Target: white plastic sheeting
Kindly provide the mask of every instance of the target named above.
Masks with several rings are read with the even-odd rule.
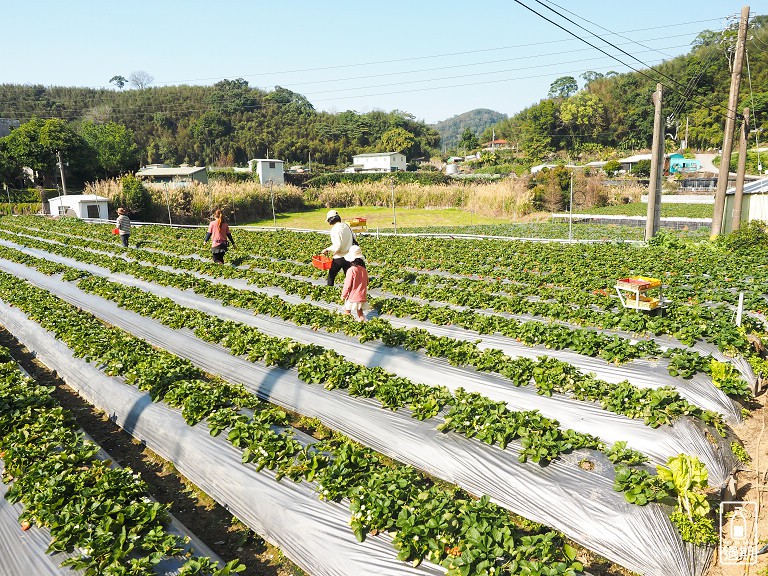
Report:
[[[83,571],[60,567],[61,562],[76,554],[62,553],[45,553],[51,541],[50,532],[33,524],[27,531],[22,531],[18,519],[24,509],[21,503],[12,504],[4,498],[10,487],[0,481],[0,576],[16,576],[24,574],[39,576],[82,575]],[[223,566],[221,559],[206,545],[173,516],[169,514],[170,522],[166,527],[167,532],[185,539],[184,551],[199,556],[206,556]],[[171,576],[179,573],[183,560],[176,558],[167,558],[156,566],[154,572],[159,576]],[[107,452],[100,448],[95,457],[103,461],[110,460],[112,468],[120,467]],[[86,439],[92,443],[97,444],[88,435],[81,431]],[[0,458],[0,475],[4,471],[4,462]],[[20,366],[19,371],[29,376]]]
[[[704,432],[704,426],[693,419],[681,418],[674,425],[652,429],[639,420],[631,419],[603,410],[598,404],[578,401],[563,395],[555,395],[550,398],[537,394],[533,386],[517,387],[498,375],[452,366],[444,360],[374,342],[363,343],[342,333],[327,333],[264,315],[254,316],[251,312],[234,307],[221,305],[218,301],[184,290],[161,286],[123,274],[111,274],[107,269],[52,255],[53,260],[102,276],[123,284],[140,288],[161,297],[168,297],[178,304],[200,310],[219,318],[240,322],[257,328],[267,334],[278,337],[288,337],[303,343],[314,343],[335,351],[349,360],[369,367],[378,366],[418,383],[447,386],[452,391],[460,387],[506,403],[512,410],[538,410],[546,416],[557,419],[562,427],[597,436],[609,443],[625,440],[629,446],[645,453],[657,464],[665,464],[668,458],[683,453],[695,455],[708,467],[710,485],[719,486],[726,482],[731,473],[739,464],[729,448],[729,442],[715,433],[709,436],[716,439],[714,444]],[[618,374],[622,368],[604,362],[606,369]],[[515,349],[527,350],[531,347],[517,345]],[[540,351],[530,357],[542,355]]]
[[[375,574],[383,576],[418,575],[438,576],[446,570],[426,562],[417,568],[396,560],[396,553],[388,536],[368,537],[364,543],[358,543],[348,525],[350,514],[345,504],[318,500],[314,485],[308,482],[276,481],[273,473],[265,469],[259,472],[241,463],[241,453],[222,437],[211,437],[204,423],[191,427],[185,423],[179,411],[151,401],[148,394],[105,375],[95,366],[73,356],[70,350],[18,310],[0,302],[3,324],[45,364],[58,372],[62,378],[92,404],[106,411],[114,421],[157,453],[174,464],[182,474],[227,508],[249,527],[277,546],[301,568],[314,576],[358,576],[362,574]],[[36,572],[14,572],[15,575]]]
[[[484,340],[483,348],[499,348],[512,357],[537,357],[544,354],[571,363],[583,372],[592,372],[600,379],[613,383],[628,380],[636,386],[654,388],[664,386],[671,386],[678,389],[681,395],[695,405],[721,413],[732,425],[742,420],[740,407],[712,384],[711,378],[704,374],[696,374],[692,379],[684,380],[671,376],[667,369],[669,361],[663,357],[656,360],[642,359],[617,366],[600,358],[584,356],[567,350],[553,350],[540,345],[529,346],[499,335],[483,335],[454,326],[448,327],[410,319],[383,315],[393,326],[422,328],[434,334],[470,341]],[[189,273],[215,283],[224,283],[237,288],[277,296],[289,303],[307,303],[301,297],[288,294],[279,287],[256,287],[244,280],[212,278],[196,272]],[[706,342],[697,341],[692,348],[703,354],[710,354],[718,360],[731,363],[752,386],[757,378],[748,362],[742,358],[728,358],[715,346]],[[88,270],[98,275],[106,274],[96,267],[40,250],[24,247],[0,238],[0,244],[23,250],[36,256]],[[669,335],[649,338],[657,343],[664,349],[683,345]],[[500,314],[521,321],[532,321],[548,323],[553,321],[530,315]],[[619,336],[632,341],[638,340],[630,334],[613,330],[601,330],[594,328],[597,332]],[[320,302],[312,302],[316,306],[328,309],[339,309],[337,305]],[[319,285],[325,281],[317,279],[306,279],[311,283]],[[104,253],[108,257],[119,257],[129,261],[123,254],[115,255]],[[164,270],[179,272],[166,266],[158,266]],[[466,309],[460,306],[446,305],[453,309]],[[553,322],[562,326],[572,326],[567,323]],[[573,325],[579,329],[591,329],[587,327]]]
[[[45,554],[51,539],[47,530],[39,529],[33,525],[28,531],[22,531],[18,519],[24,508],[20,503],[12,505],[4,498],[9,488],[0,481],[0,576],[18,576],[22,575],[49,576],[82,575],[83,572],[59,567],[60,563],[70,556],[65,554]],[[0,474],[4,468],[2,460],[0,460]]]
[[[537,522],[553,527],[580,544],[621,565],[648,576],[701,576],[711,561],[712,549],[686,545],[660,505],[637,506],[627,503],[622,494],[612,490],[613,467],[601,453],[583,450],[571,453],[545,466],[519,462],[520,444],[514,441],[504,450],[452,433],[442,434],[436,430],[436,419],[420,422],[412,418],[408,412],[383,410],[376,401],[349,397],[344,391],[308,385],[298,379],[296,371],[264,367],[230,355],[223,348],[197,340],[188,330],[172,330],[142,316],[120,309],[114,304],[84,293],[74,286],[13,263],[1,262],[3,268],[44,288],[110,323],[193,362],[202,369],[244,386],[260,397],[307,416],[318,418],[326,425],[382,453],[461,487],[474,494],[486,494],[502,506]],[[236,479],[229,468],[227,478],[218,478],[215,469],[197,462],[189,468],[194,482],[209,476],[231,488]],[[185,438],[192,432],[181,430],[172,454],[167,455],[162,448],[157,450],[172,461],[184,460],[193,443]],[[145,401],[137,406],[125,406],[128,416],[123,426],[130,431],[153,406]],[[145,431],[147,443],[155,443],[164,437],[165,423],[161,421]],[[577,465],[584,457],[596,463],[594,471],[585,471]],[[216,452],[216,461],[236,456]],[[229,505],[227,492],[214,497]]]
[[[47,529],[38,527],[33,524],[28,531],[22,531],[18,519],[24,508],[21,503],[11,504],[4,497],[10,487],[0,482],[0,576],[17,576],[22,575],[45,576],[75,576],[82,575],[83,571],[60,567],[61,562],[76,554],[58,553],[45,553],[52,539]],[[220,559],[179,521],[172,517],[171,523],[166,529],[169,533],[191,539],[184,549],[200,556],[207,556],[223,565]],[[170,576],[178,574],[183,563],[182,559],[169,558],[156,565],[155,572],[159,576]],[[102,451],[100,458],[105,459],[109,457]],[[0,474],[5,467],[0,459]]]

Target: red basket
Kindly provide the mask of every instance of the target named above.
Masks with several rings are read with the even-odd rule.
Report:
[[[322,270],[326,270],[330,269],[332,263],[332,259],[322,254],[312,256],[312,265],[316,268]]]
[[[115,228],[112,230],[112,234],[116,234],[115,235],[119,234],[119,228]]]

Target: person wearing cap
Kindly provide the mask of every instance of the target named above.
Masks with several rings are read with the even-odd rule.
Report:
[[[126,212],[125,208],[121,207],[117,209],[118,216],[116,222],[116,227],[119,231],[119,235],[121,240],[124,247],[128,247],[128,245],[130,234],[130,230],[131,224]]]
[[[346,273],[350,265],[348,261],[344,258],[351,246],[357,244],[356,239],[349,225],[343,222],[338,212],[332,209],[326,214],[326,219],[331,228],[330,235],[332,244],[323,251],[330,252],[333,260],[327,276],[327,286],[333,286],[336,277],[341,269]]]
[[[365,322],[364,308],[367,301],[367,289],[369,280],[365,263],[365,259],[359,246],[357,245],[352,245],[344,257],[349,266],[345,273],[345,278],[341,296],[344,301],[344,314],[350,314],[355,313],[357,319],[362,322]]]

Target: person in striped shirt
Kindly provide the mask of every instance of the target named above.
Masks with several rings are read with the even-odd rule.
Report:
[[[116,222],[116,226],[119,231],[120,238],[124,247],[128,247],[129,239],[131,231],[131,225],[130,220],[126,214],[126,209],[121,207],[117,209],[118,216]]]

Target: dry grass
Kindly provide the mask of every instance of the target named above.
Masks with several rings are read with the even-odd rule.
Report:
[[[528,178],[511,178],[490,183],[469,182],[446,185],[392,184],[383,182],[345,183],[318,189],[303,190],[292,185],[276,186],[272,190],[256,183],[229,183],[217,181],[206,184],[194,184],[185,188],[165,188],[161,185],[147,186],[153,201],[151,219],[166,220],[170,209],[173,221],[179,223],[205,223],[216,208],[221,208],[232,222],[257,221],[271,217],[273,195],[275,213],[296,212],[322,207],[328,208],[383,207],[391,206],[393,195],[397,207],[413,209],[438,209],[457,208],[479,216],[509,220],[520,220],[537,211],[533,204],[534,190],[529,189]],[[585,207],[638,201],[644,190],[641,186],[604,186],[601,177],[577,175],[574,179],[575,201],[577,206]],[[112,202],[122,194],[120,180],[107,180],[86,185],[85,192],[107,197]],[[561,198],[561,192],[555,189],[552,193]]]

